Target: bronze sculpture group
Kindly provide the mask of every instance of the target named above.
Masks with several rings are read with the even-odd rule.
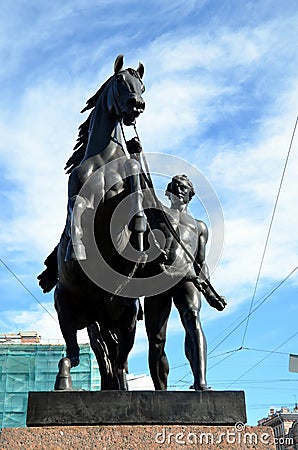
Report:
[[[205,249],[209,233],[204,222],[195,220],[188,214],[187,206],[195,192],[192,184],[186,175],[174,176],[167,188],[166,193],[171,203],[170,208],[165,207],[157,198],[138,136],[126,142],[123,125],[135,127],[135,119],[144,111],[145,105],[143,98],[144,86],[142,80],[145,69],[141,63],[137,69],[123,69],[123,56],[119,55],[115,61],[113,74],[87,103],[83,111],[91,109],[88,119],[79,129],[79,135],[73,154],[65,166],[69,175],[67,221],[59,243],[45,262],[47,268],[38,278],[44,292],[48,292],[55,286],[55,304],[61,329],[66,345],[66,357],[60,361],[55,389],[71,389],[70,368],[79,364],[79,347],[77,341],[77,330],[87,327],[91,345],[99,365],[102,389],[128,389],[126,377],[128,355],[134,343],[137,320],[143,315],[139,300],[140,296],[145,295],[144,307],[146,331],[149,343],[149,368],[156,390],[167,390],[168,363],[165,351],[166,327],[172,303],[177,307],[185,332],[185,352],[193,373],[195,390],[206,390],[206,342],[199,318],[201,291],[211,306],[223,311],[225,304],[224,298],[218,295],[210,283],[205,258]],[[159,288],[154,291],[142,290],[142,280],[159,280]]]

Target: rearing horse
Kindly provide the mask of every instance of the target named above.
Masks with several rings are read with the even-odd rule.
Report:
[[[140,63],[137,69],[123,69],[123,55],[116,57],[114,73],[88,102],[83,111],[92,109],[87,121],[79,128],[79,136],[73,154],[66,164],[67,173],[70,173],[68,188],[69,196],[67,222],[58,246],[46,261],[48,268],[39,277],[41,287],[47,292],[56,285],[54,297],[60,326],[66,345],[66,357],[59,362],[60,371],[57,378],[56,389],[62,389],[61,381],[70,368],[79,365],[79,347],[77,341],[77,330],[87,327],[93,349],[97,344],[101,350],[96,353],[102,355],[105,361],[101,361],[106,371],[106,378],[102,380],[102,389],[127,389],[126,376],[128,355],[134,342],[136,323],[139,307],[139,300],[135,298],[125,298],[115,295],[112,289],[108,291],[102,288],[102,284],[90,277],[84,263],[90,266],[100,281],[106,273],[97,273],[100,269],[88,254],[89,242],[96,243],[97,250],[114,270],[128,274],[136,263],[121,259],[118,252],[132,244],[138,249],[139,236],[144,232],[146,227],[144,214],[140,209],[139,163],[136,158],[128,158],[125,154],[121,138],[122,121],[125,125],[133,125],[145,106],[142,96],[144,89],[142,79],[145,67]],[[136,194],[133,209],[122,214],[116,225],[116,232],[111,237],[110,224],[117,207],[130,194]],[[54,263],[58,263],[58,273],[54,271],[50,280],[49,273],[51,257]],[[110,367],[111,361],[115,363],[115,367]],[[96,321],[100,328],[94,327]]]
[[[144,66],[140,63],[137,70],[131,69],[121,70],[123,65],[123,55],[119,55],[116,59],[114,66],[114,75],[108,79],[92,98],[88,100],[87,105],[81,112],[94,108],[85,123],[81,126],[77,144],[79,148],[66,164],[66,168],[70,173],[68,188],[68,216],[69,220],[66,227],[66,231],[70,239],[65,257],[65,261],[76,260],[86,260],[85,248],[81,241],[83,232],[81,224],[82,213],[88,208],[94,209],[96,195],[103,201],[111,198],[123,190],[123,147],[121,143],[121,132],[120,125],[121,121],[128,126],[134,124],[135,120],[144,109],[145,104],[141,96],[145,89],[141,80],[144,73]],[[88,182],[84,190],[84,195],[78,193],[87,180]],[[77,166],[76,163],[84,153]],[[133,170],[137,170],[136,166]]]

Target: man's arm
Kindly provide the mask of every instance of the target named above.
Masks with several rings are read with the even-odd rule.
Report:
[[[208,268],[205,262],[206,252],[206,246],[208,239],[208,230],[207,226],[204,222],[200,220],[196,220],[198,232],[198,246],[196,255],[195,260],[194,268],[196,273],[202,280],[209,277],[209,273]]]
[[[215,308],[220,311],[221,311],[225,308],[226,304],[225,298],[219,295],[215,290],[211,284],[209,278],[209,270],[207,265],[205,261],[206,247],[207,242],[208,238],[208,229],[205,223],[201,221],[197,220],[198,230],[199,235],[198,238],[198,249],[194,265],[195,271],[198,277],[195,283],[197,287],[203,294],[210,306]]]

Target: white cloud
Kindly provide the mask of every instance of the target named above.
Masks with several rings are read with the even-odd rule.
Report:
[[[176,37],[170,34],[165,35],[157,39],[150,45],[148,59],[154,59],[159,71],[157,72],[158,76],[167,74],[170,77],[193,70],[199,70],[203,73],[211,70],[220,73],[232,68],[248,67],[260,60],[264,54],[269,49],[271,37],[269,27],[260,29],[256,28],[244,29],[237,31],[221,27],[219,30],[212,33],[208,33],[204,29],[185,37],[179,35]]]
[[[2,320],[1,329],[8,332],[16,332],[30,330],[37,331],[41,338],[46,340],[61,340],[63,343],[63,338],[59,327],[58,320],[54,320],[56,316],[52,303],[46,303],[42,305],[49,311],[47,312],[39,306],[30,307],[29,309],[19,310],[7,310],[2,313]]]
[[[220,153],[214,158],[210,166],[211,179],[219,186],[223,186],[225,221],[225,246],[221,271],[225,273],[217,276],[224,279],[231,285],[243,284],[255,280],[260,263],[281,180],[292,133],[288,123],[281,117],[274,133],[270,133],[274,128],[266,127],[270,135],[263,134],[261,141],[243,149],[238,148]],[[273,220],[262,272],[263,277],[278,280],[287,275],[297,264],[297,253],[298,243],[296,230],[298,225],[295,188],[296,183],[297,151],[298,136],[296,136],[285,173],[278,201]]]
[[[17,332],[29,330],[37,331],[41,338],[41,343],[65,343],[59,326],[57,314],[55,310],[52,302],[48,303],[42,303],[42,306],[38,305],[30,306],[30,308],[22,310],[7,310],[3,312],[0,322],[1,332]],[[87,331],[85,330],[78,330],[78,343],[84,343],[89,342]]]
[[[154,386],[151,377],[148,375],[142,374],[138,375],[134,375],[133,373],[129,374],[128,373],[127,379],[129,387],[129,390],[134,390],[132,391],[141,390],[154,390]]]
[[[80,118],[78,112],[84,103],[81,97],[81,90],[75,83],[70,87],[46,81],[26,92],[20,110],[10,116],[10,121],[0,127],[4,138],[1,143],[2,164],[6,165],[6,178],[17,186],[16,192],[10,194],[10,206],[15,212],[10,221],[2,226],[2,238],[5,243],[16,250],[24,249],[28,257],[40,256],[43,252],[47,252],[58,240],[63,229],[66,217],[67,191],[67,178],[62,171],[67,159],[70,155],[76,138],[76,131]]]

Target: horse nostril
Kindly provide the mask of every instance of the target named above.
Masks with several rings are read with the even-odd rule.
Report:
[[[130,97],[127,101],[127,103],[126,101],[127,106],[132,107],[136,106],[137,102],[137,101],[135,97]]]
[[[139,105],[139,109],[143,112],[145,109],[145,102],[140,102]]]
[[[139,114],[143,112],[145,108],[145,103],[141,101],[138,101],[135,107],[134,106],[134,110],[138,111]]]

